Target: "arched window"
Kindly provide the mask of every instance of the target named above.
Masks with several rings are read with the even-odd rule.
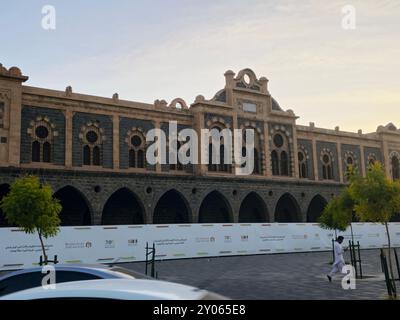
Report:
[[[52,158],[52,141],[54,134],[53,125],[51,125],[47,118],[39,118],[29,129],[29,134],[32,140],[31,147],[31,158],[32,162],[43,162],[50,163]]]
[[[307,158],[304,152],[302,151],[301,150],[298,154],[299,177],[302,179],[307,179],[308,177],[307,162]]]
[[[323,179],[326,180],[332,180],[333,178],[333,171],[332,162],[332,158],[329,153],[325,153],[322,157],[322,167]]]
[[[43,162],[51,163],[51,144],[49,142],[45,142],[43,145]]]
[[[345,156],[345,167],[344,178],[346,181],[349,179],[350,171],[356,169],[356,162],[353,153],[346,153]]]
[[[99,146],[94,146],[93,151],[93,165],[95,166],[99,166],[101,161],[100,160],[101,155],[100,154],[100,150]]]
[[[81,134],[82,138],[81,138],[83,145],[83,165],[92,166],[102,166],[102,158],[101,154],[102,150],[102,144],[103,138],[102,129],[100,129],[97,122],[94,124],[90,124],[88,127],[84,126],[81,130]]]
[[[284,176],[291,176],[290,158],[290,154],[289,143],[287,137],[290,133],[278,132],[273,135],[272,142],[271,162],[272,166],[272,171],[273,175]]]
[[[376,155],[374,153],[370,153],[368,156],[368,170],[370,170],[372,165],[374,165],[377,160],[376,159]]]
[[[133,168],[136,167],[136,154],[134,150],[132,149],[130,149],[129,152],[129,167]]]
[[[213,153],[214,153],[213,149],[214,149],[212,144],[210,142],[209,146],[209,150],[208,154],[209,158],[208,167],[208,171],[212,171],[213,172],[217,171],[217,165],[213,163]]]
[[[398,157],[395,155],[393,155],[391,160],[392,170],[392,174],[393,180],[396,180],[400,178],[400,174],[399,161]]]
[[[346,161],[348,166],[353,165],[354,162],[352,157],[349,156],[349,158],[348,156]]]
[[[83,148],[83,164],[86,165],[90,165],[91,163],[91,156],[90,147],[87,145],[86,144]]]
[[[33,143],[32,141],[32,162],[40,162],[40,149],[41,147],[39,142],[38,141],[34,141]]]
[[[253,166],[253,170],[252,174],[257,175],[262,174],[262,160],[260,156],[261,151],[262,149],[262,145],[261,140],[262,142],[261,130],[257,128],[253,127],[248,127],[244,128],[243,126],[243,143],[246,143],[247,139],[246,132],[246,130],[253,130],[254,134],[254,140],[253,157],[254,155],[253,162],[254,160]],[[242,149],[242,158],[246,158],[247,154],[246,149],[244,146]],[[247,166],[245,162],[242,166],[243,167]]]
[[[376,160],[374,158],[370,158],[368,161],[368,165],[371,166],[375,164]]]
[[[280,160],[281,168],[281,175],[283,176],[287,176],[289,175],[288,160],[288,156],[286,152],[284,151],[282,151],[281,154],[281,162]]]
[[[308,176],[307,167],[305,163],[302,163],[301,166],[301,178],[308,178]]]
[[[277,152],[275,150],[271,153],[272,171],[273,175],[279,175],[279,161]]]
[[[137,151],[137,167],[140,168],[144,168],[145,166],[145,156],[144,151],[140,149],[140,150]]]
[[[145,146],[146,148],[144,135],[141,131],[137,130],[133,130],[133,132],[130,132],[127,140],[129,148],[129,167],[132,168],[145,168]]]
[[[219,171],[224,172],[228,171],[227,170],[227,164],[225,164],[225,148],[223,144],[221,145],[220,146],[220,152],[219,157],[220,155]]]
[[[225,163],[225,154],[226,150],[223,137],[221,134],[220,138],[219,155],[219,164],[213,163],[214,153],[218,151],[214,148],[217,147],[213,145],[212,140],[213,139],[210,139],[209,146],[209,156],[208,171],[217,172],[215,171],[224,172],[231,172],[232,167],[230,163]],[[222,129],[217,126],[215,126],[210,129],[212,130],[216,129],[217,130],[221,133]]]

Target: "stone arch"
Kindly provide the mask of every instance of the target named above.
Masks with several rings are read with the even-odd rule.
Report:
[[[10,185],[6,184],[1,184],[0,187],[0,200],[1,202],[2,198],[8,194],[10,190]],[[0,227],[10,227],[10,225],[6,219],[4,214],[0,207]]]
[[[62,211],[60,212],[61,226],[76,226],[91,225],[92,217],[92,210],[90,206],[89,202],[85,196],[79,190],[74,187],[68,185],[60,189],[55,193],[54,193],[53,197],[59,200],[62,207]]]
[[[189,109],[188,105],[187,104],[184,99],[180,98],[175,98],[169,105],[169,107],[177,109]]]
[[[327,202],[325,198],[318,194],[319,195],[314,196],[312,200],[311,200],[307,210],[307,222],[318,222],[318,220],[327,204]]]
[[[298,222],[302,219],[300,219],[301,215],[301,211],[298,203],[294,197],[289,193],[284,193],[279,199],[275,207],[275,222],[283,222],[281,223],[287,222],[285,223],[292,222]]]
[[[171,189],[163,194],[158,200],[154,210],[153,217],[153,224],[176,224],[189,223],[191,219],[191,213],[190,206],[188,202],[184,196],[178,191],[174,189]]]
[[[233,222],[233,214],[232,207],[229,202],[227,198],[220,192],[215,190],[207,194],[201,203],[199,211],[199,223],[228,223]]]
[[[102,214],[102,218],[101,225],[117,225],[140,224],[145,224],[145,212],[144,207],[138,196],[133,192],[126,188],[121,188],[113,193],[108,199],[104,206]]]
[[[241,203],[239,213],[239,223],[256,223],[265,222],[269,220],[268,210],[264,201],[256,192],[250,192],[243,200]]]

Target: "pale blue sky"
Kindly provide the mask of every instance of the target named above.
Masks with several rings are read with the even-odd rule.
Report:
[[[378,125],[391,122],[400,127],[400,2],[396,0],[329,1],[311,0],[274,1],[262,0],[209,0],[97,1],[93,0],[77,1],[4,0],[0,4],[0,35],[1,39],[0,62],[7,67],[16,65],[29,77],[28,85],[64,90],[68,84],[77,92],[111,97],[117,91],[122,99],[152,103],[156,99],[171,100],[176,97],[182,97],[190,104],[199,93],[210,99],[224,84],[223,73],[230,68],[236,72],[247,67],[252,68],[258,76],[266,76],[270,81],[270,91],[284,109],[293,109],[300,118],[297,123],[304,124],[313,121],[317,126],[331,128],[338,125],[344,130],[355,131],[360,128],[366,131],[374,131]],[[41,28],[42,6],[47,4],[54,5],[57,16],[56,31],[47,31]],[[356,7],[356,29],[349,31],[341,29],[342,8],[346,3]]]

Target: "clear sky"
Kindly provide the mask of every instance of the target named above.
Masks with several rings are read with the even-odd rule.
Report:
[[[223,72],[230,69],[236,72],[248,67],[254,70],[258,77],[265,76],[269,79],[270,91],[284,109],[292,109],[300,117],[298,124],[315,122],[318,127],[333,128],[338,124],[342,130],[355,131],[360,128],[365,132],[375,131],[378,125],[392,122],[400,128],[400,0],[327,1],[315,0],[245,0],[154,0],[106,1],[94,0],[76,1],[5,0],[0,2],[0,63],[7,67],[18,66],[29,77],[28,85],[64,90],[70,84],[75,92],[111,97],[117,91],[122,99],[151,103],[157,99],[171,100],[176,97],[181,97],[191,104],[199,93],[210,99],[224,84]],[[48,3],[56,8],[56,29],[49,31],[42,28],[42,7]],[[342,7],[347,4],[354,6],[356,15],[356,29],[348,30],[342,29]]]

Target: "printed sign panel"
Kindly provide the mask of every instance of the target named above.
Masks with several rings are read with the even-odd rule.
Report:
[[[173,259],[238,255],[263,254],[318,251],[331,250],[332,246],[331,240],[336,236],[334,231],[321,229],[318,224],[306,223],[265,223],[261,224],[203,224],[181,225],[142,225],[120,226],[61,227],[59,234],[55,237],[46,239],[45,243],[48,256],[52,258],[56,254],[60,263],[112,263],[144,261],[146,242],[151,246],[155,243],[157,259]],[[38,237],[34,234],[28,235],[16,228],[0,228],[0,270],[9,270],[30,267],[37,264],[42,253]],[[381,224],[375,223],[352,223],[354,241],[359,241],[362,249],[387,247],[386,228]],[[400,247],[400,223],[390,223],[389,228],[393,245]],[[351,230],[336,234],[345,236],[345,246],[351,238]]]

